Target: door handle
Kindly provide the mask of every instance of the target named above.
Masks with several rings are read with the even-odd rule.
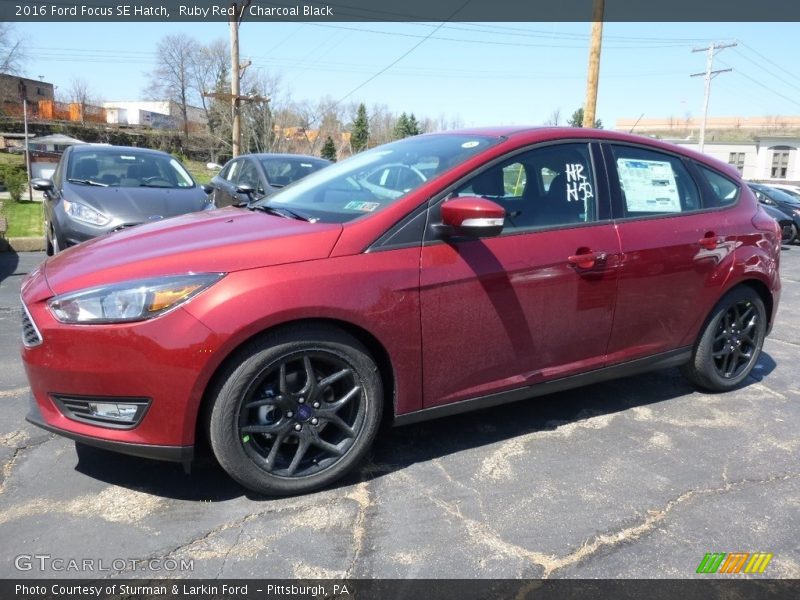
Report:
[[[567,261],[569,265],[581,269],[592,269],[606,262],[608,255],[605,251],[593,251],[581,252],[579,248],[579,253],[568,257]]]

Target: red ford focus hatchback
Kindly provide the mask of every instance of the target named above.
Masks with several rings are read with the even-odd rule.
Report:
[[[23,358],[32,389],[31,423],[81,442],[136,455],[190,463],[198,437],[207,435],[217,460],[241,485],[266,494],[299,494],[332,483],[357,464],[374,440],[383,414],[402,424],[517,400],[650,369],[677,366],[699,387],[721,392],[741,385],[756,362],[778,305],[780,233],[732,168],[701,155],[648,139],[592,129],[504,129],[459,131],[413,137],[358,154],[248,206],[190,214],[100,237],[49,259],[23,283]]]

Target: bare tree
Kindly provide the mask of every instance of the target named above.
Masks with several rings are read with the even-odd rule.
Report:
[[[169,100],[177,104],[180,112],[183,128],[184,140],[188,139],[189,131],[188,108],[195,92],[194,81],[192,76],[194,63],[199,53],[199,45],[197,41],[186,34],[181,33],[168,35],[161,39],[157,47],[157,60],[158,66],[151,76],[151,81],[146,93],[153,99]]]
[[[86,80],[75,76],[71,81],[67,93],[70,102],[79,104],[81,108],[81,123],[85,122],[85,118],[86,107],[90,105],[95,106],[100,104],[99,98],[94,94]]]
[[[207,94],[222,90],[222,83],[229,87],[230,50],[228,41],[220,37],[204,46],[198,46],[196,53],[191,57],[190,70],[191,81],[190,85],[194,90],[199,98],[200,104],[205,113],[211,135],[215,135],[214,124],[211,113],[212,100]]]
[[[0,73],[13,74],[19,74],[21,70],[22,65],[27,58],[22,38],[16,35],[13,24],[6,22],[0,22]]]
[[[544,123],[545,126],[558,126],[560,121],[560,113],[561,109],[556,107],[552,112],[548,118]]]

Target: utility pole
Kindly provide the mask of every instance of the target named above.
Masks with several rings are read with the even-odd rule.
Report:
[[[699,143],[699,152],[704,152],[705,135],[709,102],[710,97],[711,81],[718,74],[732,71],[731,68],[713,71],[713,56],[719,51],[725,48],[736,46],[737,42],[727,43],[715,43],[710,45],[706,48],[695,48],[691,52],[701,52],[705,51],[707,54],[707,62],[706,71],[689,75],[692,77],[704,76],[705,80],[705,87],[703,113],[700,132]]]
[[[28,190],[29,202],[33,201],[32,193],[31,174],[31,166],[29,145],[28,126],[27,97],[27,90],[24,81],[20,78],[18,85],[18,89],[23,105],[24,128],[25,144],[25,153],[26,171],[28,183]]]
[[[594,0],[593,9],[591,34],[586,95],[583,122],[582,126],[586,128],[590,128],[594,127],[595,119],[600,63],[604,9],[604,0]]]
[[[241,65],[239,59],[239,27],[247,7],[251,4],[251,0],[243,0],[238,6],[236,2],[231,2],[231,14],[229,20],[231,47],[231,89],[232,123],[232,157],[240,155],[241,139],[241,110],[240,79],[249,64]]]

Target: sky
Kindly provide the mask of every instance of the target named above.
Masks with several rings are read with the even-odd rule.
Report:
[[[314,102],[326,96],[347,106],[354,102],[386,105],[393,113],[412,112],[419,118],[443,119],[466,126],[542,124],[560,110],[561,125],[585,101],[590,23],[260,23],[243,21],[240,31],[240,57],[280,81],[280,96]],[[737,42],[737,46],[717,52],[713,69],[734,69],[713,78],[708,116],[800,116],[800,66],[797,61],[800,23],[604,23],[597,115],[609,129],[618,118],[699,118],[703,113],[704,77],[689,77],[706,69],[706,53],[692,51],[715,42]],[[228,23],[16,23],[16,31],[27,38],[29,59],[23,74],[50,82],[66,91],[75,77],[85,79],[94,95],[110,101],[142,99],[156,62],[155,49],[160,39],[169,34],[185,33],[202,42],[228,38]]]

